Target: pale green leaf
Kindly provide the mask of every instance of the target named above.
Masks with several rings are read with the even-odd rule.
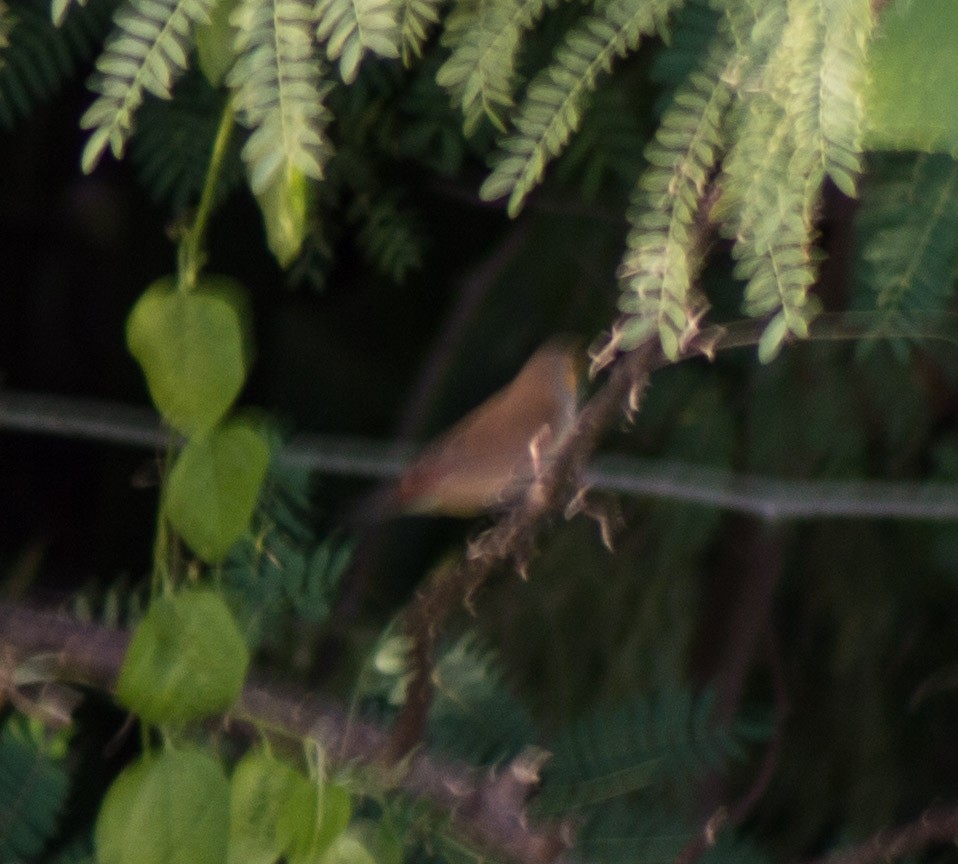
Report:
[[[307,179],[306,173],[292,165],[284,172],[274,174],[272,180],[264,190],[255,195],[262,214],[266,231],[268,245],[281,267],[286,268],[296,259],[300,252],[307,234],[309,201],[312,188]]]

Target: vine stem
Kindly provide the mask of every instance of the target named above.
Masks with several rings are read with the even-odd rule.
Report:
[[[214,204],[217,185],[219,181],[234,126],[235,111],[231,97],[226,102],[212,148],[209,165],[197,210],[191,225],[185,232],[179,247],[179,284],[181,290],[189,291],[195,287],[198,275],[206,261],[206,253],[204,247],[205,232]]]

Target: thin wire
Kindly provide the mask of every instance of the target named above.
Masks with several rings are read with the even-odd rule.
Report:
[[[747,475],[685,463],[667,462],[613,454],[599,454],[586,472],[585,481],[596,489],[634,496],[698,504],[748,514],[767,521],[811,519],[870,518],[937,521],[958,520],[958,485],[927,482],[893,482],[876,480],[806,481]],[[169,433],[152,410],[100,400],[0,390],[0,429],[31,434],[43,434],[149,449],[166,448]],[[280,464],[327,475],[347,476],[384,481],[398,476],[410,461],[415,451],[409,446],[352,437],[310,434],[293,437],[279,455]]]

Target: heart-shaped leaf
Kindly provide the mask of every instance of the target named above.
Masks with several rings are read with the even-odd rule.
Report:
[[[221,768],[210,755],[195,749],[165,752],[158,756],[144,756],[125,769],[112,784],[101,807],[95,830],[96,858],[99,864],[225,864],[229,818],[229,786]]]
[[[199,590],[156,599],[136,629],[122,666],[117,685],[117,698],[125,706],[151,724],[186,723],[229,708],[236,700],[244,682],[249,660],[248,649],[232,615],[220,595],[210,590]]]
[[[232,864],[271,864],[281,858],[284,852],[283,843],[276,832],[280,816],[294,792],[301,785],[309,782],[303,775],[286,763],[265,752],[254,750],[247,754],[236,766],[231,781],[230,811],[231,815],[228,862]]]
[[[195,553],[209,563],[220,561],[248,527],[268,467],[270,451],[266,438],[254,422],[244,418],[235,418],[214,429],[206,435],[190,440],[179,455],[169,475],[164,502],[165,512],[173,526]]]
[[[174,428],[190,436],[211,429],[228,411],[244,384],[253,354],[248,297],[242,286],[233,279],[223,276],[203,276],[193,291],[179,291],[175,277],[169,276],[155,281],[134,305],[127,322],[127,346],[144,372],[152,399],[167,422]]]

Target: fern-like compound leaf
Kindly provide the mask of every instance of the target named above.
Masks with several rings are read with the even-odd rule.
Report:
[[[855,194],[857,177],[861,172],[861,144],[863,121],[862,95],[866,76],[867,49],[875,26],[873,4],[867,0],[841,0],[837,2],[822,3],[824,34],[820,65],[821,133],[825,172],[840,189],[851,197]]]
[[[863,305],[867,308],[877,305],[885,320],[883,327],[893,333],[897,322],[907,319],[914,312],[945,311],[954,299],[954,287],[958,270],[958,162],[947,155],[902,154],[878,160],[862,190],[863,205],[856,223],[859,265],[855,270],[859,277]]]
[[[399,0],[398,22],[400,31],[401,55],[403,64],[408,67],[412,65],[413,61],[422,57],[424,46],[432,30],[440,22],[440,10],[443,0]]]
[[[394,0],[318,0],[315,9],[315,16],[318,22],[316,34],[319,41],[324,42],[329,60],[339,62],[340,75],[346,84],[355,81],[362,58],[369,51],[382,57],[394,58],[399,56],[399,31]]]
[[[199,70],[191,70],[176,84],[170,101],[148,98],[138,113],[137,127],[130,142],[130,156],[141,182],[154,201],[167,205],[172,213],[178,214],[198,201],[208,172],[210,155],[228,95],[223,89],[213,87]],[[243,167],[240,157],[240,136],[232,136],[216,188],[216,198],[219,202],[243,181]]]
[[[549,6],[555,5],[555,0],[479,0],[478,3],[460,2],[447,28],[443,41],[454,50],[437,74],[437,83],[448,91],[463,112],[465,134],[472,135],[483,118],[487,117],[496,127],[505,132],[505,114],[514,105],[512,96],[515,74],[515,65],[522,34],[538,20]]]
[[[685,343],[697,333],[699,320],[706,305],[705,299],[693,284],[700,266],[702,242],[694,225],[710,177],[724,144],[722,124],[739,74],[740,61],[726,31],[717,36],[698,71],[693,72],[677,93],[645,155],[650,166],[640,182],[636,203],[628,216],[632,226],[627,237],[628,248],[619,271],[623,290],[619,305],[628,317],[623,324],[623,348],[627,349],[644,340],[650,333],[657,332],[666,356],[676,359]]]
[[[214,0],[129,0],[117,10],[114,30],[96,64],[97,70],[89,86],[100,95],[81,118],[81,128],[93,130],[83,152],[81,163],[84,173],[92,172],[108,146],[117,158],[121,157],[134,124],[134,115],[147,92],[164,99],[169,99],[172,85],[186,68],[195,25],[207,22]]]
[[[322,66],[312,32],[313,17],[311,0],[242,0],[230,20],[238,30],[236,40],[237,61],[226,82],[236,89],[235,105],[241,120],[253,131],[243,150],[253,192],[263,193],[277,177],[294,169],[313,179],[322,179],[325,163],[331,153],[331,145],[325,133],[330,114],[322,102],[331,85],[322,79]]]
[[[401,285],[410,272],[421,267],[423,254],[421,238],[418,233],[415,215],[401,205],[396,195],[387,193],[371,197],[362,195],[357,197],[348,214],[350,221],[358,223],[356,238],[367,259],[384,275]]]
[[[819,254],[815,246],[825,160],[821,131],[820,66],[823,31],[818,0],[795,0],[786,7],[778,0],[766,4],[752,29],[769,34],[767,58],[755,57],[756,81],[746,81],[739,90],[739,102],[732,120],[736,139],[725,162],[721,180],[722,196],[713,214],[723,220],[722,232],[734,239],[733,254],[738,260],[736,275],[747,281],[743,308],[750,316],[770,318],[759,346],[759,356],[764,362],[774,357],[789,334],[804,339],[810,322],[821,307],[808,292],[816,277]]]
[[[669,11],[682,0],[613,0],[596,15],[590,15],[573,27],[557,50],[553,62],[533,80],[514,120],[516,133],[502,141],[498,163],[481,188],[480,195],[485,201],[509,196],[508,211],[512,217],[518,213],[528,195],[541,180],[547,163],[562,152],[571,136],[580,126],[587,96],[595,89],[599,74],[610,71],[615,59],[637,49],[641,37],[662,26]]]
[[[686,781],[729,760],[742,758],[745,742],[766,731],[743,723],[733,728],[716,728],[710,723],[714,699],[710,693],[698,696],[682,690],[635,699],[613,712],[604,711],[574,724],[549,745],[554,757],[546,766],[542,787],[535,805],[537,813],[546,816],[606,803],[623,796],[653,789],[661,789],[664,784]]]
[[[875,18],[867,0],[789,0],[774,0],[760,7],[747,0],[726,14],[734,37],[748,63],[732,125],[733,143],[721,182],[723,196],[713,214],[722,220],[724,233],[736,241],[732,252],[738,260],[737,275],[746,280],[745,313],[770,319],[758,349],[761,360],[772,359],[788,336],[804,337],[821,304],[808,293],[816,278],[820,251],[815,247],[823,181],[827,175],[847,194],[854,194],[856,177],[860,170],[861,93],[867,48]]]
[[[110,28],[111,18],[115,3],[110,0],[90,0],[88,6],[75,10],[58,29],[50,19],[45,2],[19,2],[14,11],[7,7],[7,12],[0,20],[0,39],[5,38],[8,44],[0,50],[0,126],[11,127],[19,117],[28,116],[36,105],[52,97],[66,81],[75,75],[79,67],[94,56]]]

